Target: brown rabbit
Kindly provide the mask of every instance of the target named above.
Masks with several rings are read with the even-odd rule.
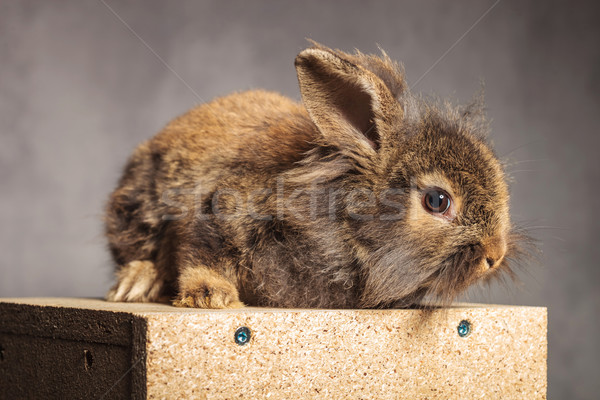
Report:
[[[402,69],[385,55],[348,54],[316,44],[300,53],[295,59],[303,105],[274,93],[255,91],[234,94],[198,107],[171,122],[160,134],[136,148],[107,207],[106,232],[117,269],[117,282],[106,297],[112,301],[172,301],[176,306],[211,308],[254,306],[348,308],[408,307],[426,297],[450,301],[472,283],[492,277],[502,270],[509,272],[508,261],[518,250],[509,215],[509,199],[503,168],[483,138],[486,128],[479,103],[461,110],[421,99],[408,92]]]

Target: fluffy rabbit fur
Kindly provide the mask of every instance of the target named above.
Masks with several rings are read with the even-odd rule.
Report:
[[[417,98],[408,91],[402,68],[385,55],[348,54],[316,44],[298,54],[295,61],[303,103],[298,103],[274,93],[257,90],[233,94],[195,108],[171,122],[163,131],[136,149],[107,205],[106,233],[117,268],[117,282],[107,295],[107,300],[139,302],[166,301],[183,307],[224,308],[251,306],[344,308],[409,307],[428,297],[450,301],[471,284],[509,270],[509,259],[518,253],[517,236],[510,223],[508,191],[503,168],[484,138],[486,127],[480,103],[462,109]],[[436,190],[452,200],[446,213],[432,213],[425,203],[428,191]]]

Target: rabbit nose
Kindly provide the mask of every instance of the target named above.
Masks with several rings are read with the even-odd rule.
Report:
[[[507,249],[507,245],[504,237],[500,236],[501,237],[493,237],[488,240],[484,245],[484,258],[487,268],[490,269],[496,268],[502,261],[505,255]]]
[[[494,268],[495,264],[496,264],[496,260],[492,258],[488,257],[487,257],[485,261],[486,261],[488,270],[489,269]]]

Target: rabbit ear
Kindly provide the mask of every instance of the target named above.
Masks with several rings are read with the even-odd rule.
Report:
[[[354,151],[359,150],[368,154],[379,149],[386,140],[386,133],[390,128],[389,116],[398,115],[399,109],[398,103],[380,78],[368,70],[341,57],[342,53],[334,52],[322,47],[306,49],[297,56],[295,63],[303,102],[311,118],[328,142],[340,148]]]

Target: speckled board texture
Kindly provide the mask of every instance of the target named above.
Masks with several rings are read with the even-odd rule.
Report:
[[[118,353],[129,370],[105,398],[193,398],[208,399],[259,398],[282,399],[298,398],[407,399],[545,399],[547,383],[547,310],[541,307],[531,307],[466,304],[434,310],[303,310],[248,308],[238,310],[211,310],[181,309],[159,304],[123,304],[91,299],[0,299],[0,334],[24,335],[30,324],[42,324],[40,315],[54,312],[55,327],[31,327],[31,333],[53,328],[57,340],[82,335],[80,342],[101,343],[130,351]],[[115,370],[121,371],[123,366],[100,365],[95,363],[98,385],[92,393],[102,395],[108,388],[102,373],[113,378]],[[68,321],[74,313],[80,316],[93,315],[93,320],[103,321],[99,328],[82,317],[84,326],[77,328],[71,322],[61,325],[60,320]],[[240,326],[250,328],[250,340],[244,345],[236,344],[235,333]],[[465,328],[461,321],[467,321],[471,331],[465,336],[459,335],[458,327]],[[8,364],[10,350],[4,346],[2,364]],[[64,325],[72,334],[56,333]],[[23,317],[23,313],[39,315],[33,319]]]

